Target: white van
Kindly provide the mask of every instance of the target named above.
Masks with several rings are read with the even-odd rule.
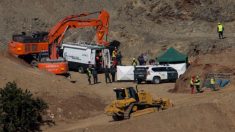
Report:
[[[93,65],[96,66],[98,71],[102,71],[106,65],[109,67],[110,67],[111,63],[111,59],[109,49],[103,46],[98,46],[97,44],[93,44],[82,42],[74,43],[70,43],[66,42],[68,43],[63,43],[61,48],[63,53],[63,57],[68,61],[69,67],[71,69],[76,70],[79,72],[83,73],[89,65]],[[102,53],[102,63],[100,64],[96,64],[96,56],[101,53]]]

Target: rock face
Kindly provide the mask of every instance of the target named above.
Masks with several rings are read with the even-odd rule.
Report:
[[[23,31],[30,33],[36,31],[47,31],[61,19],[72,14],[79,14],[85,12],[91,12],[106,9],[111,14],[110,23],[110,34],[108,39],[111,41],[115,40],[121,42],[121,48],[124,52],[124,56],[129,57],[138,56],[140,52],[147,52],[154,57],[159,51],[160,47],[167,45],[167,47],[173,46],[187,53],[189,47],[195,40],[188,39],[188,36],[192,36],[196,35],[201,38],[213,37],[217,39],[216,28],[216,24],[218,21],[225,22],[225,33],[229,34],[235,31],[234,25],[235,1],[231,0],[149,0],[131,0],[127,1],[123,0],[115,0],[99,1],[93,0],[89,1],[75,0],[65,1],[67,0],[50,0],[52,1],[42,0],[35,1],[25,0],[18,1],[12,0],[0,0],[0,11],[2,12],[0,15],[0,35],[1,49],[5,50],[8,42],[11,38],[12,34],[20,33]],[[93,29],[89,28],[85,28],[67,32],[65,39],[65,41],[76,41],[80,40],[87,41],[94,41],[95,34]],[[201,43],[207,43],[207,39],[206,41]]]

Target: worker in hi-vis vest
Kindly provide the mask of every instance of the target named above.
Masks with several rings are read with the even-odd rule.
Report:
[[[192,76],[190,80],[191,95],[192,94],[194,94],[194,88],[195,76]]]
[[[211,90],[216,91],[215,84],[215,78],[213,77],[211,77],[210,82],[210,86]]]
[[[220,23],[218,23],[217,30],[217,31],[219,35],[219,39],[223,39],[224,37],[223,38],[224,26]]]
[[[203,92],[200,87],[201,83],[200,77],[198,76],[196,76],[196,78],[194,82],[195,88],[196,86],[197,93],[202,93]]]

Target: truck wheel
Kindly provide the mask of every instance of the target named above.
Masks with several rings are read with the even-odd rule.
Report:
[[[159,84],[160,82],[160,77],[154,77],[152,82],[155,84]]]
[[[119,121],[124,119],[124,117],[123,116],[113,115],[112,117],[114,121]]]
[[[137,84],[141,84],[142,80],[141,79],[137,79]]]
[[[84,73],[84,68],[83,67],[79,67],[78,70],[79,73]]]

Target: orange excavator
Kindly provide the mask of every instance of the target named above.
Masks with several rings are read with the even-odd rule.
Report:
[[[77,28],[94,27],[96,28],[96,41],[97,45],[108,46],[110,42],[107,42],[108,29],[109,25],[109,13],[104,10],[99,11],[91,13],[84,13],[77,15],[72,15],[67,17],[63,19],[52,28],[49,33],[45,32],[35,32],[32,36],[28,36],[23,32],[19,35],[13,35],[12,40],[8,45],[8,49],[10,53],[21,58],[22,58],[34,66],[37,66],[39,69],[46,70],[55,74],[63,74],[67,73],[68,69],[68,65],[67,61],[60,57],[58,51],[63,39],[66,32],[69,29]],[[85,18],[89,16],[94,14],[99,14],[97,18]]]

